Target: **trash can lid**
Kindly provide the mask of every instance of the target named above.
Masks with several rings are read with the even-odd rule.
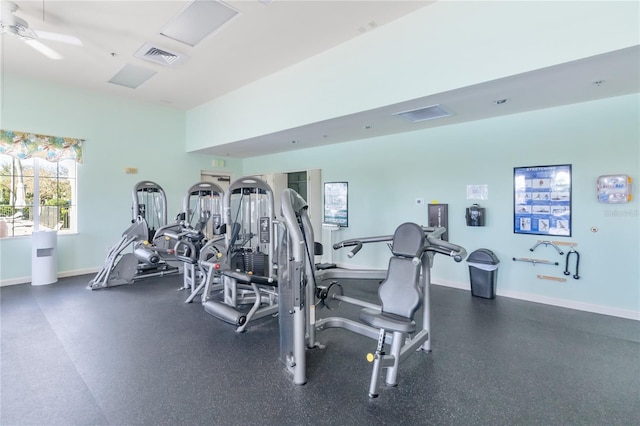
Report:
[[[499,262],[499,260],[495,254],[491,250],[482,248],[484,249],[478,249],[472,252],[467,258],[467,262],[473,262],[493,265],[497,265]]]

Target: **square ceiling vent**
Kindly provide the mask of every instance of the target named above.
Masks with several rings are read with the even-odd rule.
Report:
[[[135,52],[134,56],[140,58],[159,64],[170,67],[174,67],[184,62],[188,57],[188,56],[147,42],[139,49]]]
[[[436,104],[431,106],[395,113],[393,115],[399,116],[403,118],[412,122],[418,122],[435,119],[447,117],[453,115],[440,105]]]

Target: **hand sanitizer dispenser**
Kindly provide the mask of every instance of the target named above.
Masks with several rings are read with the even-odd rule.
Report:
[[[485,208],[481,208],[478,204],[474,204],[466,209],[466,222],[467,226],[485,226]]]

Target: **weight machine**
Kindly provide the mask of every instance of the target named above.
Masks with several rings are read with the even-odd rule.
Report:
[[[459,262],[467,255],[463,247],[439,239],[445,228],[425,228],[412,223],[404,223],[397,228],[394,235],[347,240],[333,246],[337,248],[353,247],[350,257],[359,251],[364,244],[379,242],[391,242],[392,257],[379,289],[380,306],[343,295],[339,278],[376,279],[382,275],[379,271],[333,269],[315,271],[313,265],[314,248],[312,227],[308,217],[306,202],[294,191],[289,189],[282,193],[282,211],[286,230],[281,239],[283,243],[279,245],[279,286],[280,358],[291,375],[295,384],[301,385],[307,382],[305,349],[317,348],[316,333],[328,328],[342,328],[378,341],[375,353],[367,355],[367,359],[374,364],[369,390],[369,397],[376,397],[378,378],[382,369],[387,369],[386,382],[388,386],[396,386],[399,364],[417,350],[430,351],[430,271],[436,253],[444,254]],[[362,308],[359,321],[341,317],[330,317],[316,320],[315,306],[343,302],[353,304]],[[413,317],[421,305],[423,312],[422,324],[417,325]],[[326,281],[332,282],[329,286],[316,285]],[[389,354],[385,353],[385,344],[390,347]]]
[[[202,303],[206,312],[219,319],[235,326],[237,332],[245,331],[250,321],[276,314],[278,309],[277,280],[275,273],[275,231],[274,196],[271,187],[265,182],[255,177],[243,177],[232,183],[225,194],[224,201],[225,222],[223,226],[225,238],[209,242],[201,251],[200,264],[204,272]]]

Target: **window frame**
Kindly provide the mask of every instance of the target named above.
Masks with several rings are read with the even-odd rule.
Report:
[[[0,203],[0,238],[14,238],[30,236],[36,231],[55,230],[60,234],[76,234],[78,229],[77,200],[78,176],[78,162],[69,159],[56,162],[50,162],[38,157],[26,158],[18,158],[11,155],[0,153],[0,179],[2,190]],[[19,161],[21,172],[14,171],[15,161]],[[23,195],[17,194],[18,190],[16,185],[23,185]],[[34,202],[38,198],[39,209],[34,209]],[[40,193],[46,188],[46,198]],[[32,169],[25,174],[25,166]],[[11,170],[6,171],[6,166],[10,164]],[[9,190],[9,196],[4,195],[5,190]],[[67,180],[68,185],[60,183]],[[9,187],[5,184],[8,177]],[[66,205],[62,200],[68,200]],[[17,199],[22,195],[22,200]],[[16,176],[19,172],[22,176]]]

